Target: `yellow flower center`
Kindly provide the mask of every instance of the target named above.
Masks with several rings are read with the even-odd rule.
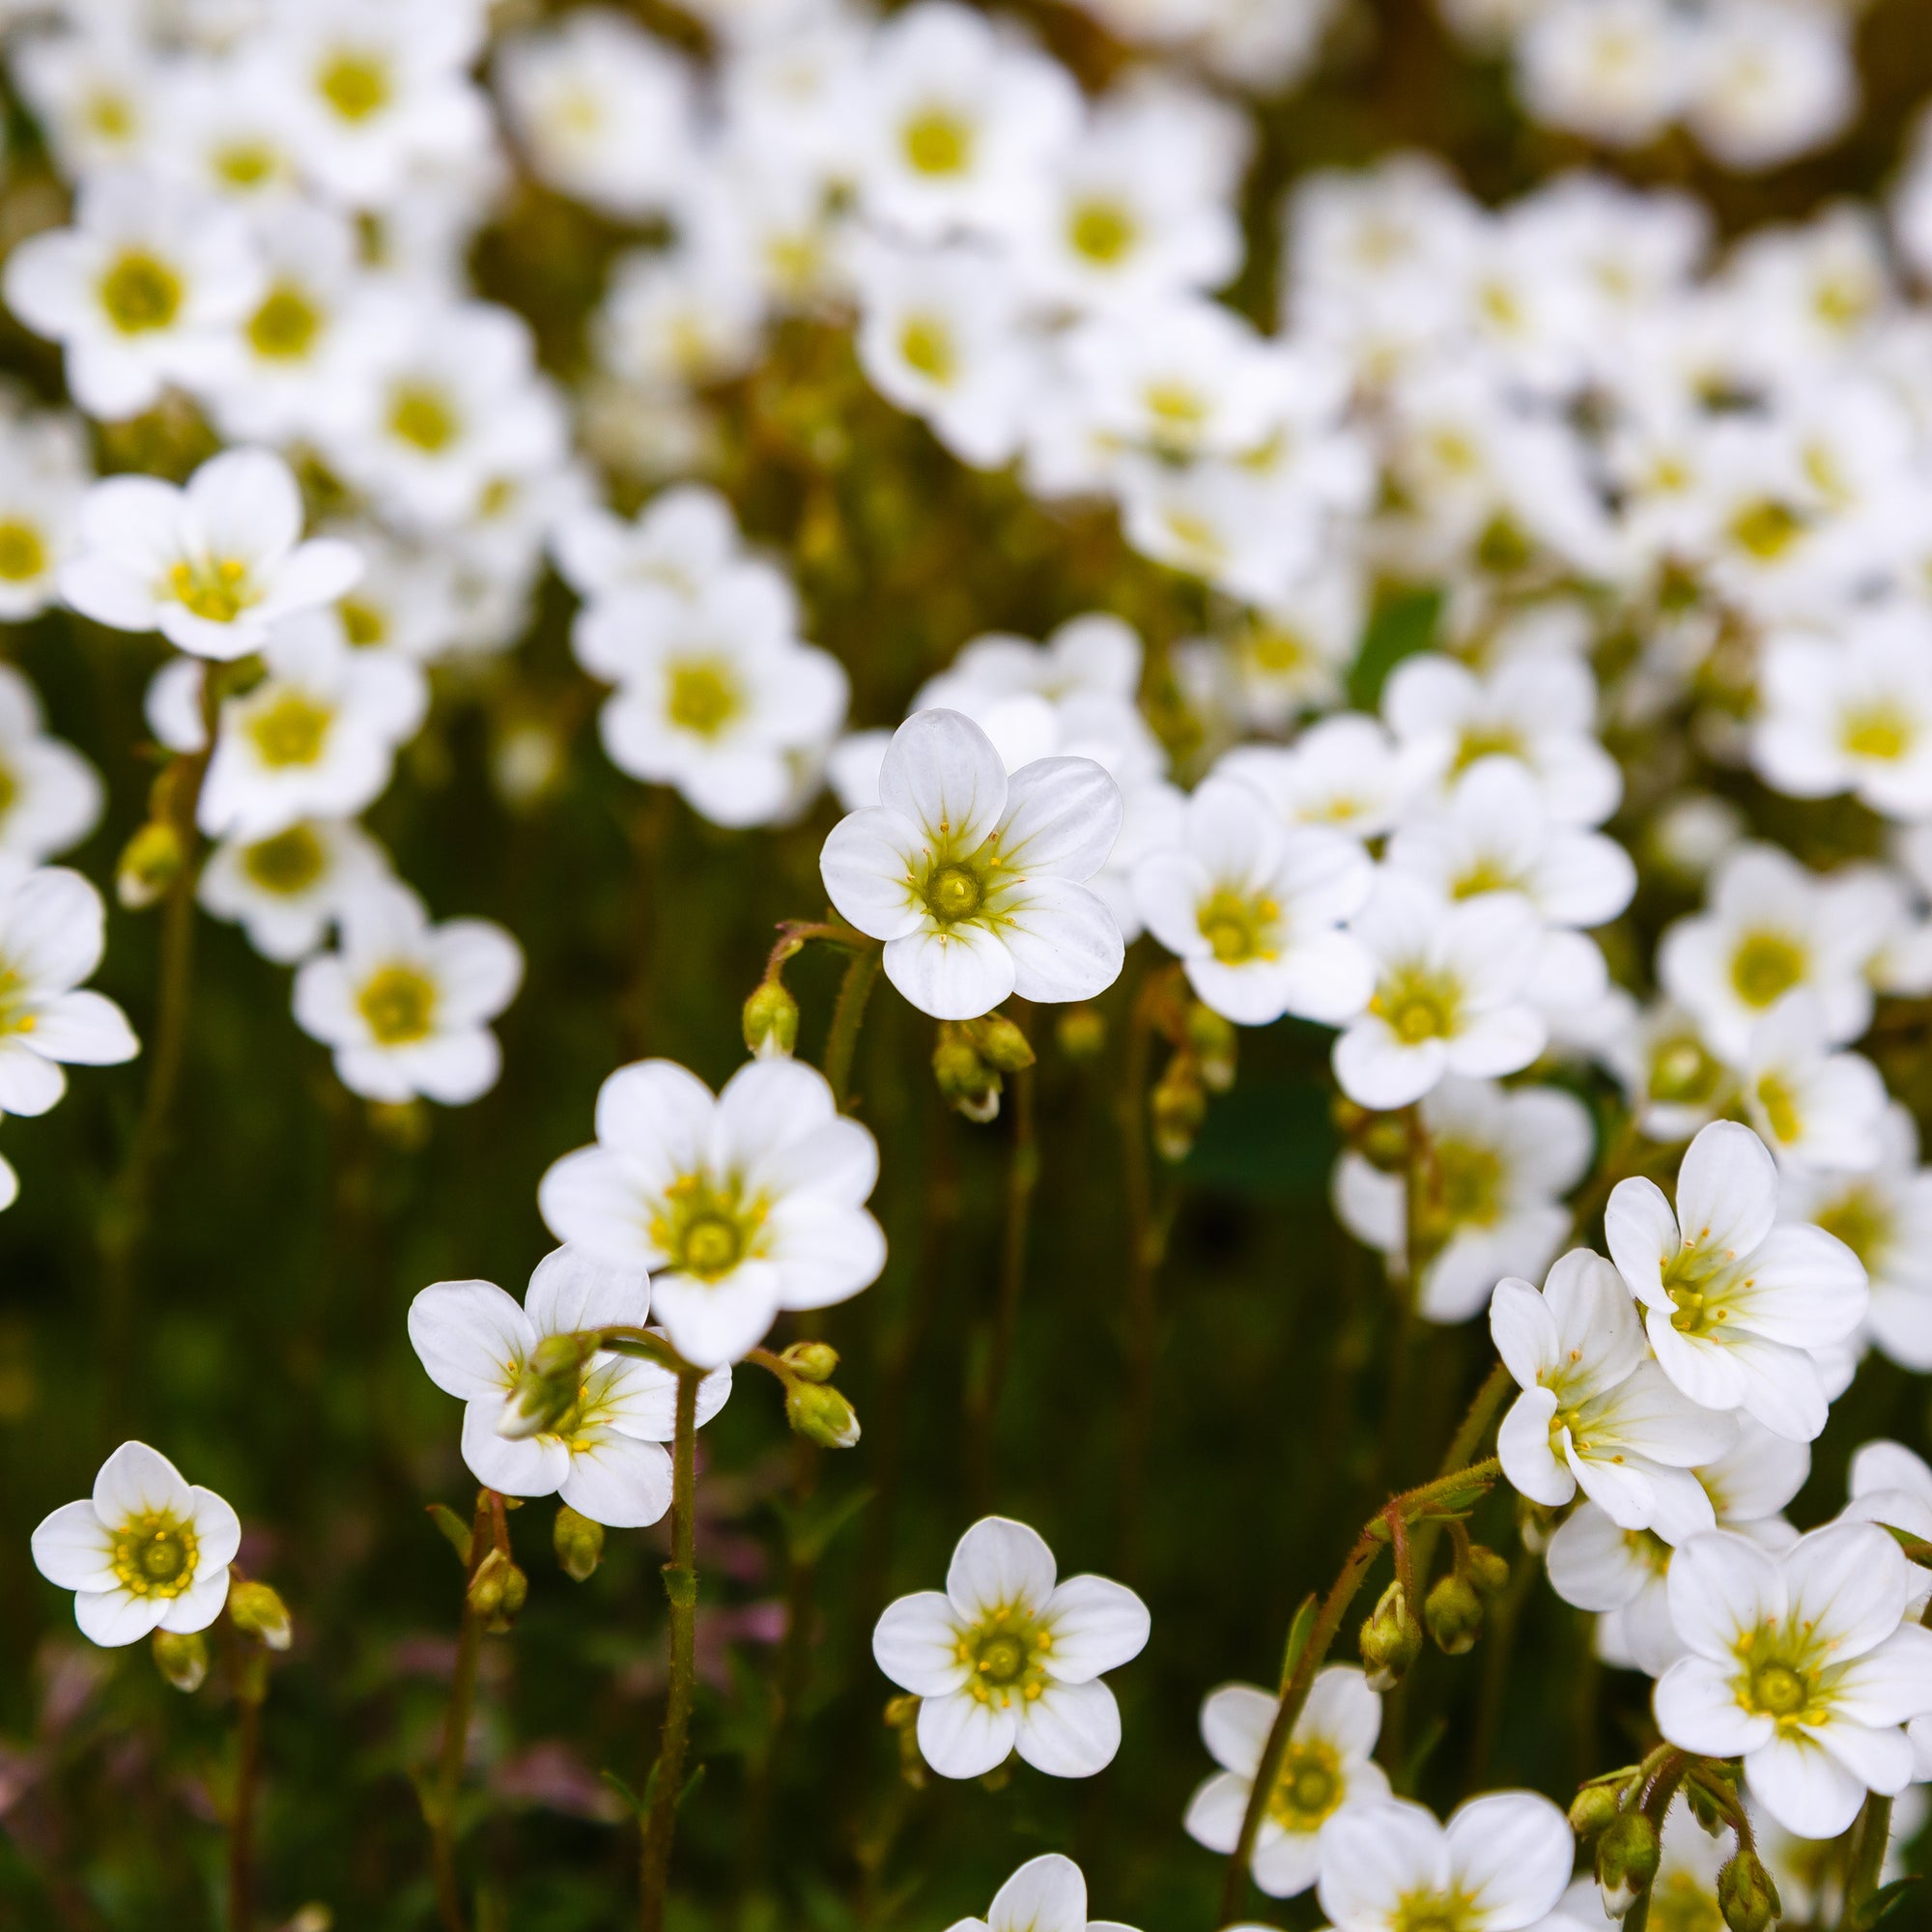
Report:
[[[292,690],[278,694],[247,719],[247,731],[263,765],[279,769],[314,764],[322,756],[335,714],[329,709]]]
[[[714,657],[677,661],[670,668],[667,714],[670,724],[702,736],[715,736],[742,709],[742,696],[724,659]]]
[[[1502,724],[1471,724],[1462,735],[1453,770],[1459,773],[1484,757],[1494,755],[1521,756],[1523,752],[1521,736],[1514,726]]]
[[[1089,201],[1074,207],[1067,227],[1067,241],[1075,253],[1101,266],[1113,267],[1130,251],[1138,237],[1137,225],[1128,211],[1116,202]]]
[[[249,844],[242,853],[242,866],[248,878],[263,891],[293,896],[305,891],[322,876],[327,860],[321,840],[310,827],[298,824],[271,838]]]
[[[256,354],[264,358],[293,360],[307,355],[324,321],[320,311],[292,284],[283,283],[272,288],[247,324],[247,336]]]
[[[979,911],[983,901],[984,892],[982,880],[967,866],[954,865],[943,867],[935,873],[926,888],[926,903],[934,916],[945,924],[969,918]]]
[[[26,582],[41,576],[46,568],[47,556],[44,542],[41,532],[34,525],[18,519],[0,520],[0,579],[10,582]]]
[[[966,171],[972,163],[975,143],[973,124],[943,106],[929,105],[905,123],[902,132],[902,149],[907,162],[916,173],[931,177],[952,176]]]
[[[231,622],[244,610],[259,600],[259,594],[250,582],[246,564],[239,560],[226,558],[176,563],[169,573],[168,587],[175,599],[193,614],[213,622]]]
[[[343,50],[335,53],[316,75],[317,90],[342,119],[355,124],[368,118],[384,106],[391,97],[390,77],[379,54]]]
[[[1774,1137],[1781,1143],[1788,1144],[1796,1140],[1802,1130],[1802,1120],[1796,1094],[1790,1084],[1774,1073],[1766,1073],[1757,1084],[1756,1094]]]
[[[1344,1791],[1335,1751],[1325,1743],[1290,1744],[1267,1806],[1268,1816],[1289,1832],[1314,1832],[1339,1804]]]
[[[966,1689],[978,1702],[1005,1709],[1018,1700],[1031,1701],[1040,1696],[1046,1681],[1045,1661],[1051,1647],[1051,1634],[1025,1606],[1011,1604],[989,1612],[960,1638],[954,1655],[970,1668]]]
[[[184,293],[182,281],[174,270],[149,251],[131,247],[119,255],[99,282],[99,303],[113,326],[125,334],[139,334],[168,327],[180,310]]]
[[[1746,935],[1733,953],[1730,976],[1736,992],[1747,1005],[1756,1008],[1769,1007],[1801,980],[1807,959],[1803,949],[1786,935],[1763,930]]]
[[[1383,1019],[1404,1044],[1416,1045],[1429,1039],[1450,1037],[1456,1030],[1460,1002],[1457,986],[1445,977],[1413,967],[1398,968],[1382,983],[1372,1000],[1370,1009]]]
[[[1899,760],[1912,749],[1915,736],[1910,719],[1896,706],[1877,704],[1848,713],[1841,726],[1841,745],[1851,756],[1886,761]]]
[[[357,995],[357,1006],[376,1041],[383,1046],[398,1046],[417,1042],[430,1035],[438,997],[435,983],[419,968],[393,963],[378,970],[366,980]]]
[[[679,1271],[712,1283],[727,1275],[756,1250],[756,1241],[768,1208],[762,1198],[745,1202],[736,1179],[719,1183],[702,1174],[690,1174],[672,1182],[649,1222],[649,1237]]]
[[[401,384],[392,390],[390,398],[389,429],[396,438],[431,455],[441,452],[454,441],[460,430],[460,419],[444,393],[425,384]]]
[[[952,382],[958,366],[951,331],[936,317],[913,316],[904,321],[899,337],[899,353],[907,365],[935,383],[944,385]]]
[[[1391,1925],[1391,1932],[1474,1932],[1480,1922],[1473,1911],[1471,1901],[1459,1891],[1444,1892],[1433,1891],[1406,1894],[1401,1900]]]
[[[130,1596],[171,1598],[179,1597],[195,1582],[199,1544],[191,1527],[167,1511],[131,1516],[113,1536],[110,1564],[118,1582]]]
[[[1691,1873],[1680,1870],[1659,1876],[1652,1889],[1648,1925],[1658,1932],[1725,1932],[1719,1906],[1712,1892],[1702,1887]]]
[[[1888,1208],[1869,1188],[1855,1185],[1811,1216],[1815,1224],[1844,1242],[1871,1272],[1891,1239],[1893,1218]]]
[[[235,142],[223,148],[213,158],[213,171],[219,179],[233,187],[244,189],[260,186],[280,173],[279,156],[267,142]]]
[[[1698,1103],[1710,1099],[1722,1076],[1722,1069],[1694,1037],[1686,1036],[1659,1044],[1653,1059],[1648,1086],[1650,1097],[1664,1103]]]
[[[1740,548],[1761,562],[1774,562],[1794,546],[1805,527],[1804,520],[1786,503],[1767,497],[1743,506],[1732,520],[1729,533]]]
[[[1265,895],[1250,897],[1226,889],[1213,893],[1197,910],[1197,924],[1217,961],[1235,966],[1257,958],[1271,959],[1279,955],[1274,929],[1280,916],[1280,906]]]
[[[354,647],[364,648],[380,644],[388,635],[387,615],[380,608],[361,599],[344,598],[338,606],[338,614],[347,639]]]

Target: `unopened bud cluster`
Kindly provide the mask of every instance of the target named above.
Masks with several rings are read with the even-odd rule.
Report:
[[[839,1362],[838,1352],[823,1342],[806,1341],[790,1346],[780,1358],[786,1370],[785,1398],[787,1420],[792,1430],[823,1448],[847,1448],[857,1444],[861,1435],[860,1421],[850,1402],[828,1381]]]
[[[984,1124],[998,1116],[1005,1076],[1034,1065],[1035,1054],[1023,1032],[1011,1020],[995,1013],[968,1022],[942,1022],[932,1059],[935,1081],[947,1103],[969,1120]]]
[[[1156,1151],[1169,1162],[1182,1161],[1191,1151],[1206,1119],[1208,1095],[1227,1092],[1233,1085],[1236,1071],[1236,1037],[1233,1025],[1200,1002],[1187,1002],[1164,1028],[1176,1047],[1150,1096],[1151,1130]]]

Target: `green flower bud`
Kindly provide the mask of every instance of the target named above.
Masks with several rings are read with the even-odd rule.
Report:
[[[1209,1093],[1221,1094],[1231,1090],[1235,1080],[1236,1058],[1236,1033],[1234,1024],[1197,1001],[1187,1009],[1184,1024],[1185,1039],[1196,1060],[1202,1084]]]
[[[745,1001],[742,1016],[743,1037],[748,1050],[758,1058],[790,1057],[795,1049],[799,1024],[799,1008],[795,998],[780,980],[770,979],[761,982]]]
[[[795,1381],[787,1386],[786,1410],[790,1427],[810,1441],[827,1448],[846,1448],[854,1445],[862,1435],[856,1412],[845,1397],[829,1384]]]
[[[1506,1587],[1510,1575],[1509,1562],[1494,1550],[1485,1546],[1471,1544],[1465,1568],[1468,1579],[1480,1597],[1492,1601]]]
[[[163,1678],[178,1690],[190,1693],[199,1689],[206,1677],[209,1665],[209,1651],[204,1637],[200,1633],[179,1634],[156,1630],[153,1637],[153,1654],[156,1664]]]
[[[523,1439],[552,1431],[578,1402],[583,1366],[593,1350],[590,1345],[567,1334],[544,1337],[529,1355],[496,1425],[497,1435],[509,1439]]]
[[[469,1584],[467,1598],[470,1609],[483,1620],[486,1629],[497,1634],[511,1629],[527,1597],[527,1577],[519,1566],[497,1549],[492,1549],[483,1559]]]
[[[165,895],[181,872],[185,860],[183,841],[174,824],[156,819],[141,827],[124,848],[116,868],[116,895],[123,908],[135,912],[152,906]]]
[[[997,1012],[969,1023],[967,1028],[973,1043],[980,1058],[1000,1073],[1015,1073],[1035,1065],[1036,1055],[1025,1035],[1013,1021]]]
[[[1640,1810],[1625,1811],[1604,1831],[1598,1842],[1596,1872],[1605,1910],[1610,1918],[1621,1918],[1653,1883],[1659,1866],[1660,1843],[1657,1826]]]
[[[1452,1572],[1439,1579],[1429,1592],[1425,1604],[1425,1616],[1432,1638],[1446,1655],[1461,1655],[1472,1648],[1482,1628],[1483,1604],[1471,1582]]]
[[[605,1526],[561,1503],[554,1520],[554,1545],[560,1567],[574,1581],[584,1582],[594,1574],[601,1560],[605,1540]]]
[[[1360,1629],[1358,1643],[1371,1687],[1379,1691],[1391,1690],[1419,1657],[1424,1635],[1410,1609],[1401,1581],[1389,1583],[1373,1612]]]
[[[838,1367],[839,1355],[830,1345],[820,1341],[802,1341],[789,1346],[782,1353],[781,1359],[797,1377],[809,1382],[819,1383],[828,1381]]]
[[[932,1059],[933,1071],[941,1094],[951,1106],[970,1120],[983,1124],[997,1116],[1003,1083],[1000,1074],[985,1063],[963,1028],[952,1022],[942,1024]]]
[[[1190,1153],[1207,1113],[1207,1094],[1192,1062],[1187,1056],[1176,1055],[1150,1096],[1152,1139],[1159,1156],[1172,1163],[1182,1161]]]
[[[1056,1039],[1061,1052],[1068,1061],[1085,1062],[1097,1059],[1105,1049],[1107,1031],[1104,1015],[1094,1008],[1076,1005],[1063,1011],[1056,1022]]]
[[[293,1633],[291,1617],[286,1605],[275,1590],[265,1582],[251,1581],[235,1582],[230,1592],[228,1605],[231,1620],[237,1630],[255,1636],[268,1648],[278,1652],[290,1649]]]
[[[1570,1806],[1568,1815],[1573,1830],[1579,1839],[1589,1837],[1608,1828],[1619,1816],[1621,1792],[1625,1788],[1617,1782],[1594,1782],[1579,1789]]]
[[[1719,1870],[1717,1887],[1719,1909],[1729,1932],[1765,1932],[1782,1914],[1781,1902],[1775,1882],[1754,1851],[1741,1845],[1732,1859]]]

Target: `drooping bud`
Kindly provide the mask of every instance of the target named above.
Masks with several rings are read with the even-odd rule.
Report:
[[[496,1424],[497,1434],[508,1439],[523,1439],[552,1431],[578,1401],[582,1385],[582,1371],[594,1347],[568,1334],[547,1336],[540,1341],[526,1362]]]
[[[230,1617],[237,1630],[255,1636],[268,1648],[278,1652],[287,1651],[291,1646],[293,1634],[292,1619],[285,1604],[274,1589],[265,1582],[249,1580],[237,1582],[232,1586],[228,1601]]]
[[[748,1050],[757,1058],[790,1057],[795,1049],[799,1025],[799,1008],[795,998],[780,980],[768,979],[755,987],[744,1004],[742,1018],[743,1037]]]
[[[1732,1859],[1719,1870],[1717,1887],[1719,1909],[1729,1932],[1765,1932],[1782,1915],[1781,1901],[1772,1877],[1754,1851],[1741,1845]]]
[[[795,1381],[786,1386],[786,1413],[791,1428],[810,1441],[827,1448],[849,1448],[860,1440],[861,1429],[856,1412],[847,1399],[830,1384]]]
[[[931,1063],[940,1094],[953,1109],[977,1123],[990,1122],[998,1114],[1003,1083],[1000,1074],[985,1062],[963,1028],[952,1022],[942,1023]]]
[[[565,1504],[560,1504],[554,1523],[554,1547],[561,1568],[574,1581],[584,1582],[594,1574],[601,1560],[605,1540],[604,1526]]]
[[[489,1550],[470,1581],[468,1593],[469,1606],[494,1634],[510,1630],[527,1596],[527,1577],[519,1566],[499,1549]]]
[[[1152,1140],[1159,1155],[1171,1163],[1179,1163],[1191,1151],[1206,1115],[1207,1095],[1190,1056],[1178,1054],[1172,1059],[1150,1096]]]
[[[1487,1601],[1496,1598],[1507,1585],[1510,1575],[1509,1561],[1486,1546],[1471,1544],[1465,1565],[1467,1578],[1480,1597]]]
[[[1064,1009],[1056,1023],[1056,1039],[1061,1052],[1068,1061],[1085,1062],[1097,1059],[1105,1049],[1107,1029],[1104,1015],[1096,1009],[1087,1006],[1075,1006]]]
[[[173,823],[154,819],[140,828],[128,842],[118,861],[116,874],[116,895],[121,906],[131,911],[147,910],[165,895],[181,872],[185,858],[182,838]]]
[[[1414,1617],[1400,1580],[1389,1583],[1373,1612],[1361,1627],[1358,1642],[1371,1688],[1382,1692],[1393,1689],[1416,1661],[1423,1645],[1423,1632]]]
[[[1230,1091],[1235,1081],[1236,1058],[1236,1031],[1232,1023],[1203,1004],[1195,1002],[1188,1007],[1184,1024],[1186,1039],[1196,1061],[1202,1085],[1212,1094]]]
[[[156,1664],[163,1678],[178,1690],[191,1694],[206,1680],[209,1664],[209,1651],[204,1637],[200,1633],[179,1634],[156,1630],[153,1638],[153,1654]]]
[[[1453,1572],[1440,1578],[1430,1590],[1425,1601],[1425,1616],[1431,1636],[1446,1655],[1461,1655],[1472,1648],[1482,1628],[1483,1605],[1471,1582]]]
[[[1619,1816],[1622,1786],[1618,1783],[1598,1781],[1582,1786],[1572,1801],[1568,1814],[1573,1831],[1579,1839],[1589,1837],[1608,1828]]]
[[[1596,1859],[1596,1873],[1605,1911],[1612,1918],[1622,1918],[1655,1880],[1660,1859],[1660,1837],[1654,1822],[1640,1810],[1624,1811],[1600,1836]]]
[[[797,1377],[809,1382],[818,1383],[828,1381],[837,1369],[839,1358],[838,1351],[823,1341],[809,1340],[792,1344],[782,1352],[781,1359]]]
[[[992,1067],[1002,1073],[1015,1073],[1033,1065],[1037,1057],[1025,1035],[1013,1021],[998,1013],[990,1013],[966,1025],[977,1053]]]

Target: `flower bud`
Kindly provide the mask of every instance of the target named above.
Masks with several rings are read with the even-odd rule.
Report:
[[[1068,1061],[1083,1062],[1097,1059],[1105,1049],[1107,1029],[1104,1015],[1096,1009],[1087,1006],[1075,1006],[1063,1010],[1056,1023],[1056,1039],[1060,1051]]]
[[[780,980],[770,979],[760,982],[744,1003],[742,1017],[743,1037],[748,1050],[758,1058],[790,1057],[795,1049],[799,1024],[799,1008],[795,998]]]
[[[1195,1058],[1203,1085],[1208,1093],[1223,1094],[1232,1088],[1236,1075],[1236,1033],[1232,1023],[1200,1002],[1190,1004],[1184,1020],[1185,1039]]]
[[[810,1441],[827,1448],[849,1448],[860,1439],[861,1426],[850,1402],[830,1384],[795,1381],[787,1385],[786,1411],[791,1428]]]
[[[167,1682],[179,1690],[188,1694],[199,1689],[206,1677],[209,1665],[209,1651],[204,1637],[200,1633],[179,1634],[156,1630],[153,1638],[153,1655],[156,1667]]]
[[[1480,1597],[1487,1601],[1494,1599],[1507,1585],[1510,1575],[1509,1562],[1494,1550],[1485,1546],[1471,1544],[1464,1568],[1467,1578]]]
[[[963,1028],[950,1022],[942,1025],[932,1059],[933,1071],[941,1094],[955,1110],[976,1122],[985,1123],[997,1117],[1003,1082],[998,1072],[983,1060]]]
[[[1158,1154],[1171,1163],[1179,1163],[1190,1153],[1206,1115],[1206,1093],[1189,1056],[1176,1055],[1150,1095],[1152,1139]]]
[[[1420,1654],[1424,1635],[1410,1609],[1401,1581],[1390,1582],[1370,1617],[1361,1626],[1358,1641],[1371,1688],[1382,1692],[1395,1688]]]
[[[591,1351],[590,1346],[570,1335],[551,1335],[540,1341],[526,1362],[496,1424],[497,1434],[510,1440],[522,1439],[553,1431],[579,1400],[582,1368]]]
[[[1729,1932],[1764,1932],[1782,1915],[1781,1901],[1773,1879],[1754,1851],[1741,1845],[1733,1858],[1719,1869],[1717,1888],[1719,1909]]]
[[[230,1592],[227,1607],[236,1630],[256,1636],[267,1648],[279,1652],[288,1650],[292,1642],[292,1619],[285,1604],[274,1589],[264,1582],[249,1580],[235,1583]]]
[[[991,1013],[968,1024],[969,1035],[980,1058],[1000,1073],[1015,1073],[1035,1065],[1036,1056],[1025,1035],[1013,1021],[998,1013]]]
[[[1639,1809],[1625,1811],[1605,1830],[1597,1844],[1596,1872],[1605,1911],[1612,1918],[1622,1918],[1655,1880],[1660,1859],[1659,1833],[1653,1821]]]
[[[1446,1655],[1461,1655],[1472,1648],[1482,1629],[1483,1605],[1473,1585],[1464,1577],[1452,1572],[1439,1579],[1430,1590],[1425,1601],[1425,1616],[1431,1636]]]
[[[592,1576],[600,1563],[605,1542],[605,1526],[561,1503],[556,1514],[554,1526],[554,1546],[560,1566],[573,1580],[582,1583]]]
[[[828,1381],[837,1369],[839,1358],[837,1350],[823,1341],[803,1341],[791,1345],[782,1352],[781,1359],[797,1377],[808,1382],[818,1383]]]
[[[492,1549],[484,1558],[470,1581],[468,1593],[468,1605],[491,1632],[499,1634],[510,1629],[527,1597],[527,1576],[499,1549]]]
[[[160,819],[142,825],[124,848],[116,868],[116,896],[123,907],[133,912],[149,908],[164,896],[180,874],[185,859],[183,843],[176,826]]]
[[[1568,1815],[1573,1831],[1579,1839],[1589,1837],[1608,1828],[1619,1816],[1622,1786],[1615,1782],[1598,1782],[1583,1785],[1570,1804]]]

